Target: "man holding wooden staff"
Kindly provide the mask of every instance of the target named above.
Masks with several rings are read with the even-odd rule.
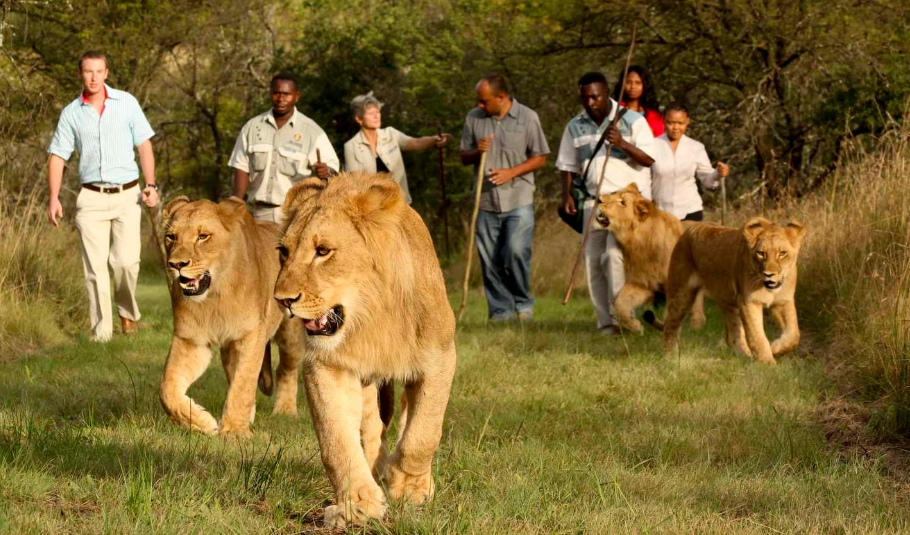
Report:
[[[313,175],[325,179],[337,173],[340,168],[339,160],[327,135],[313,120],[299,112],[295,107],[300,95],[296,80],[291,74],[279,73],[272,78],[270,86],[272,109],[249,120],[243,127],[237,139],[229,163],[235,170],[233,194],[242,199],[248,190],[253,214],[256,219],[281,223],[284,217],[281,208],[287,193],[294,183]]]
[[[537,114],[511,97],[504,78],[500,74],[492,73],[485,76],[476,86],[478,106],[467,114],[459,152],[464,165],[479,165],[482,153],[487,152],[487,158],[475,238],[481,260],[485,290],[488,301],[489,317],[492,321],[533,320],[534,300],[530,286],[532,246],[534,226],[534,172],[545,165],[549,148]]]
[[[597,197],[623,189],[635,181],[644,197],[651,198],[651,184],[650,167],[653,163],[655,140],[647,121],[640,113],[626,109],[615,127],[610,124],[620,109],[616,101],[610,98],[606,77],[600,72],[591,72],[582,76],[578,83],[580,99],[585,111],[570,120],[561,141],[556,166],[562,173],[565,185],[564,212],[575,215],[578,209],[571,191],[577,175],[587,171],[586,176],[580,177],[588,194],[584,206],[585,227],[592,230],[585,249],[585,267],[589,291],[597,316],[597,327],[605,334],[621,334],[613,310],[613,302],[624,284],[624,272],[622,252],[612,233],[606,230],[589,227],[587,219],[594,214]],[[605,129],[609,129],[606,139],[594,155]],[[600,192],[596,190],[602,173],[605,173]],[[607,150],[609,145],[613,146],[607,161]]]

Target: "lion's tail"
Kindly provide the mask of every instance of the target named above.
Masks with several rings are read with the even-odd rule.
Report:
[[[380,385],[378,391],[378,400],[380,417],[385,427],[389,426],[394,415],[395,405],[395,388],[393,380],[388,380]]]
[[[659,320],[656,316],[652,310],[646,310],[643,315],[645,322],[649,324],[659,331],[664,331],[664,325],[663,321]]]
[[[270,396],[273,394],[273,390],[274,384],[271,357],[271,343],[267,341],[264,354],[263,361],[258,380],[258,387],[265,395]]]

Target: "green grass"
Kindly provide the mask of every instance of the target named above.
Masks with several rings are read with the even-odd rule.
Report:
[[[591,306],[581,294],[566,308],[553,299],[541,299],[533,324],[487,325],[482,297],[477,292],[458,340],[459,365],[436,466],[437,496],[425,509],[392,509],[388,520],[363,530],[372,533],[910,533],[910,490],[894,481],[873,461],[847,457],[831,449],[814,417],[820,395],[829,388],[821,360],[805,353],[783,359],[776,369],[755,365],[719,346],[722,326],[714,309],[705,332],[684,331],[682,353],[664,358],[658,334],[618,339],[594,334]],[[270,417],[271,399],[261,396],[252,440],[234,442],[189,433],[168,422],[157,400],[157,387],[170,339],[170,308],[162,281],[144,277],[139,298],[152,329],[102,345],[80,337],[75,343],[0,362],[0,533],[321,533],[317,523],[331,495],[304,403],[299,417]],[[218,415],[226,392],[224,374],[215,363],[190,393]]]

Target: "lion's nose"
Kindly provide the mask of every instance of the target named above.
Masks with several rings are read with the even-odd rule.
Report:
[[[183,262],[177,261],[179,262],[168,261],[167,263],[169,267],[178,271],[189,264],[189,261],[181,261]]]
[[[768,272],[763,272],[763,274],[766,278],[770,278],[774,276],[774,273]]]
[[[290,310],[291,306],[301,298],[302,294],[303,293],[299,293],[296,297],[279,299],[277,300],[285,307]]]

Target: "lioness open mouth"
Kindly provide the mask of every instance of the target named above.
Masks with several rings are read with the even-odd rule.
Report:
[[[201,295],[206,292],[210,285],[211,279],[209,272],[205,272],[199,278],[189,278],[181,275],[178,279],[183,295],[188,296],[196,296]]]
[[[610,224],[610,220],[608,216],[604,213],[599,210],[596,216],[596,220],[603,228],[607,228]]]
[[[327,311],[323,315],[316,319],[304,319],[304,325],[306,330],[309,335],[318,336],[332,336],[339,330],[344,323],[344,306],[338,305]]]
[[[770,290],[774,290],[779,288],[783,285],[783,280],[775,282],[775,281],[768,280],[763,283],[766,288]]]

